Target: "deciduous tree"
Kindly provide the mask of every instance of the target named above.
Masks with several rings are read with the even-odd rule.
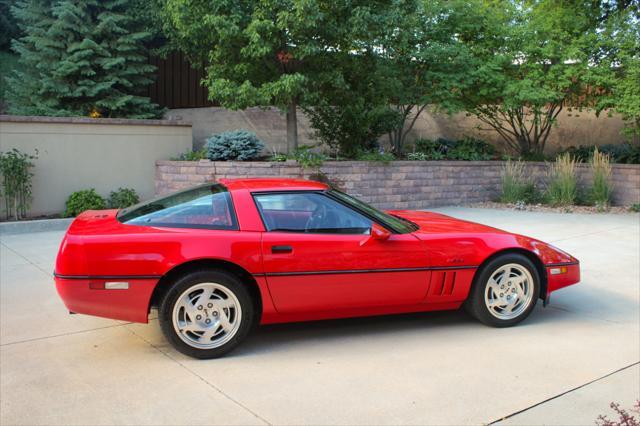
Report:
[[[242,109],[253,106],[267,107],[275,106],[286,112],[288,151],[293,152],[297,146],[297,110],[300,105],[307,105],[314,75],[324,69],[322,59],[334,46],[325,44],[332,31],[337,30],[332,24],[335,20],[331,13],[337,9],[329,2],[281,0],[248,1],[228,0],[211,1],[205,0],[167,0],[164,11],[165,30],[174,44],[188,54],[193,63],[206,63],[207,76],[203,79],[211,98],[230,109]]]
[[[461,93],[466,109],[491,129],[497,132],[512,150],[524,156],[540,156],[565,104],[576,101],[588,105],[592,104],[589,98],[600,93],[595,89],[594,68],[601,64],[593,58],[599,54],[594,43],[598,36],[603,11],[599,2],[577,0],[568,2],[534,0],[481,3],[477,7],[478,31],[467,34],[464,41],[477,62],[469,74],[468,83]]]

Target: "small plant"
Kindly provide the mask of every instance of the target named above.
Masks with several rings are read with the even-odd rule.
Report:
[[[195,150],[187,151],[172,159],[174,161],[197,161],[207,159],[207,152],[204,147],[199,150]]]
[[[213,161],[219,161],[236,160],[245,161],[252,160],[258,157],[264,148],[264,144],[254,133],[241,130],[236,130],[213,135],[207,139],[206,149],[208,158]]]
[[[427,156],[425,153],[421,152],[413,152],[407,154],[407,160],[414,161],[424,161],[428,160]]]
[[[356,160],[361,161],[370,161],[381,162],[387,164],[396,159],[396,157],[391,153],[387,153],[376,150],[375,151],[365,152],[361,152],[363,151],[358,152],[356,156]]]
[[[317,171],[319,172],[309,174],[308,178],[311,180],[327,184],[332,188],[344,191],[344,181],[336,177],[331,178],[326,174],[321,171]]]
[[[640,213],[640,203],[635,203],[629,207],[629,211],[638,213],[639,211]]]
[[[299,147],[294,153],[293,157],[300,165],[303,168],[318,168],[322,165],[326,158],[323,154],[312,151],[310,146],[306,146]]]
[[[576,161],[571,154],[566,153],[557,157],[554,164],[550,167],[549,180],[547,190],[547,197],[550,204],[556,206],[569,206],[575,203],[577,196]]]
[[[610,408],[614,410],[618,417],[618,419],[611,420],[605,415],[599,415],[595,423],[599,426],[640,426],[640,421],[633,416],[630,412],[624,409],[620,408],[620,404],[612,402],[611,401]],[[630,411],[640,414],[640,400],[637,400],[635,405]]]
[[[97,210],[104,209],[106,206],[105,200],[92,188],[92,189],[77,191],[70,195],[66,202],[66,207],[64,215],[66,217],[74,217],[87,210]]]
[[[287,154],[279,153],[276,149],[272,149],[272,154],[270,158],[269,157],[269,161],[278,162],[285,162],[288,158]]]
[[[13,218],[17,220],[25,218],[31,203],[32,189],[32,180],[33,174],[31,171],[33,164],[31,160],[36,159],[38,152],[33,155],[26,154],[14,148],[10,151],[4,153],[0,153],[0,174],[2,177],[2,191],[5,201],[5,210],[7,219]]]
[[[118,190],[110,192],[108,203],[108,207],[115,209],[122,209],[138,203],[140,201],[139,197],[134,189],[128,188],[118,188]]]
[[[596,147],[590,161],[590,165],[593,176],[593,184],[590,191],[590,198],[599,211],[607,210],[610,204],[612,195],[612,189],[611,174],[612,170],[609,155],[600,152]]]
[[[500,199],[502,203],[523,204],[530,204],[539,201],[539,195],[534,183],[530,181],[526,172],[525,164],[522,160],[514,161],[508,159],[505,163],[502,173],[502,193]]]

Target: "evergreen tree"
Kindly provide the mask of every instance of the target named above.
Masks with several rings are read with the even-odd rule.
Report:
[[[11,40],[19,35],[19,29],[11,15],[10,10],[11,6],[16,2],[13,0],[0,0],[0,51],[5,51],[9,50],[11,44]]]
[[[151,81],[151,74],[156,68],[147,63],[144,41],[150,36],[146,31],[136,31],[137,24],[126,0],[26,0],[17,2],[12,10],[24,35],[13,43],[13,49],[20,55],[21,71],[17,71],[8,79],[9,87],[10,112],[17,114],[38,115],[83,116],[95,114],[106,117],[153,118],[161,115],[161,110],[146,97],[140,95]]]

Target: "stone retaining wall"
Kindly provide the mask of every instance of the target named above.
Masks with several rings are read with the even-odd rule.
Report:
[[[339,162],[326,162],[318,169],[302,169],[295,161],[279,162],[214,162],[203,160],[198,162],[168,161],[158,161],[156,168],[156,194],[164,194],[201,183],[222,178],[251,177],[286,177],[318,179],[319,174],[344,190],[379,208],[416,209],[447,205],[454,205],[493,200],[499,196],[503,163],[494,161],[465,162],[461,161],[397,161],[389,163],[349,161]],[[614,205],[629,205],[640,202],[640,165],[613,165]],[[547,163],[527,163],[528,171],[542,187],[545,183],[548,167]],[[588,185],[592,174],[587,165],[579,165],[578,175],[581,186]]]

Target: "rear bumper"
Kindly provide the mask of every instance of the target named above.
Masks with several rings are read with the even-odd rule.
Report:
[[[547,279],[547,298],[549,297],[550,293],[559,289],[578,283],[580,280],[580,267],[579,262],[571,262],[562,264],[546,265]]]
[[[67,308],[71,312],[131,322],[147,323],[150,298],[159,278],[132,279],[123,277],[111,278],[69,277],[54,276],[57,291]],[[104,289],[105,282],[115,282],[128,283],[128,289]]]

